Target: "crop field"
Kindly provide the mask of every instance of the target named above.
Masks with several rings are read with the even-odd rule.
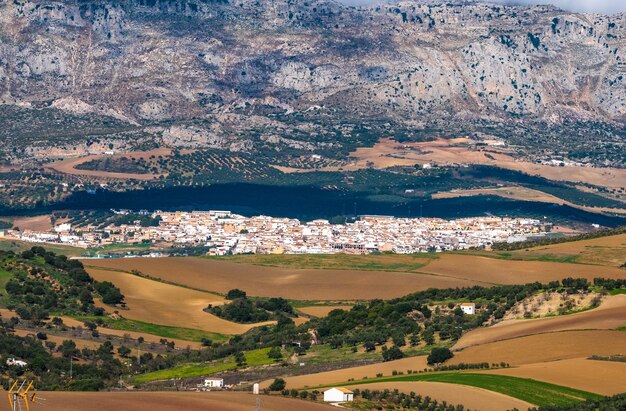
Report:
[[[117,271],[110,271],[98,269],[88,269],[89,274],[98,281],[110,281],[120,288],[125,297],[128,310],[119,310],[120,314],[126,318],[147,323],[209,331],[221,334],[240,334],[260,324],[239,324],[224,320],[202,311],[209,304],[219,305],[224,303],[224,299],[217,295],[168,284]],[[110,311],[111,307],[103,306]]]
[[[558,280],[568,277],[593,279],[595,277],[618,278],[626,278],[626,270],[615,267],[611,267],[548,261],[521,261],[492,258],[481,256],[461,254],[444,254],[433,260],[419,271],[430,274],[457,278],[461,280],[495,284],[520,284],[538,281],[545,283],[554,280]]]
[[[567,330],[604,329],[613,329],[626,325],[626,295],[608,296],[598,308],[574,314],[536,319],[518,320],[507,320],[490,327],[472,330],[463,336],[455,345],[456,349],[529,335]]]
[[[548,405],[562,405],[571,404],[588,399],[600,399],[600,395],[594,393],[530,379],[499,375],[462,372],[430,372],[432,373],[416,374],[374,379],[372,382],[388,383],[422,381],[464,385],[480,388],[510,396],[532,404],[541,406]],[[343,385],[352,385],[360,384],[364,382],[348,382]]]
[[[422,370],[428,367],[425,356],[412,357],[386,362],[348,368],[305,375],[286,377],[284,378],[288,388],[311,388],[319,386],[340,383],[347,381],[351,379],[360,380],[365,377],[370,378],[375,378],[377,374],[381,373],[387,376],[391,375],[393,371]],[[269,386],[273,380],[267,380],[260,384],[262,388]]]
[[[576,262],[580,263],[589,264],[615,266],[620,266],[626,262],[626,234],[577,241],[536,247],[525,250],[518,250],[509,252],[513,258],[526,258],[530,256],[541,255],[552,255],[557,257],[570,256],[574,256]]]
[[[445,164],[453,163],[460,164],[469,164],[490,165],[540,176],[557,181],[581,182],[601,186],[615,188],[621,188],[626,186],[626,170],[614,168],[564,167],[556,167],[534,163],[527,161],[517,161],[506,150],[492,149],[486,156],[484,151],[474,149],[466,144],[469,140],[463,139],[454,139],[412,143],[399,143],[390,139],[382,139],[372,147],[359,148],[350,155],[356,158],[356,162],[342,168],[346,170],[369,168],[372,163],[375,168],[385,168],[395,166],[409,166],[426,163]],[[322,170],[334,171],[334,167]]]
[[[496,370],[485,371],[485,373],[533,379],[566,386],[582,390],[608,395],[612,395],[626,392],[626,363],[618,362],[589,360],[585,358],[574,358],[565,360],[523,365],[518,367]],[[622,348],[616,347],[615,352],[624,352]]]
[[[179,365],[169,369],[161,370],[139,375],[132,380],[136,383],[144,383],[153,381],[166,380],[174,378],[184,378],[204,376],[236,369],[237,367],[234,356],[231,356],[223,359],[208,363],[187,363]],[[271,364],[275,362],[267,356],[270,348],[264,348],[245,352],[246,362],[248,366],[257,366]]]
[[[182,410],[191,411],[243,411],[254,410],[256,405],[256,396],[248,393],[238,392],[203,392],[199,393],[189,392],[58,392],[42,392],[38,395],[46,401],[31,406],[31,410],[62,411],[117,411],[122,410],[145,411],[178,411]],[[276,396],[260,396],[261,406],[264,411],[282,411],[296,409],[300,411],[330,411],[337,408],[327,405]]]
[[[0,250],[7,251],[12,251],[16,253],[21,253],[21,252],[32,248],[36,244],[22,241],[4,238],[0,238]],[[56,254],[71,256],[80,256],[84,251],[84,249],[69,246],[45,244],[44,246],[46,250],[54,252]]]
[[[484,411],[498,411],[516,409],[521,410],[525,410],[534,405],[527,402],[499,393],[480,388],[468,386],[458,385],[451,387],[451,384],[436,382],[408,382],[380,383],[372,383],[353,386],[349,388],[354,388],[374,390],[383,390],[388,389],[392,391],[396,389],[401,392],[405,393],[416,392],[423,396],[428,396],[435,400],[441,402],[445,401],[450,404],[455,405],[461,404],[468,409]]]
[[[611,330],[585,330],[581,331],[567,331],[538,334],[498,341],[469,347],[455,353],[449,364],[470,363],[479,363],[483,362],[496,363],[504,362],[513,365],[527,364],[601,355],[609,356],[618,353],[626,353],[626,332]]]
[[[90,260],[85,263],[90,266],[128,271],[137,270],[143,274],[169,282],[223,294],[234,288],[242,289],[252,296],[271,297],[280,297],[297,300],[315,300],[348,301],[379,298],[392,298],[402,296],[414,291],[422,290],[432,287],[445,288],[474,285],[479,282],[443,276],[427,275],[412,273],[374,271],[297,269],[278,267],[269,267],[238,263],[222,260],[192,257],[155,259],[151,258],[113,259]]]

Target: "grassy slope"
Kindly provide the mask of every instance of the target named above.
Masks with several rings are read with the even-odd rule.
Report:
[[[437,382],[466,385],[486,389],[520,399],[539,406],[572,404],[587,399],[601,399],[600,395],[584,391],[530,379],[498,375],[454,372],[435,372],[431,373],[406,375],[348,382],[342,385],[350,385],[365,384],[377,382],[411,382],[416,381]]]
[[[186,378],[204,376],[235,369],[237,368],[234,357],[231,356],[224,359],[208,363],[190,363],[182,364],[172,368],[153,372],[140,375],[134,378],[134,382],[139,384],[154,381],[165,380],[175,378]],[[271,348],[264,348],[246,352],[244,352],[248,366],[259,366],[273,363],[272,359],[268,358],[267,354]]]
[[[125,331],[131,331],[155,335],[167,338],[171,338],[199,342],[204,338],[209,339],[214,342],[221,342],[226,341],[229,337],[225,335],[202,330],[179,327],[167,326],[144,322],[136,320],[124,319],[115,320],[107,317],[97,317],[103,320],[113,329]],[[96,317],[77,317],[78,320],[84,321],[88,320],[93,321]]]
[[[34,246],[41,246],[48,250],[60,255],[74,256],[78,256],[82,255],[84,251],[82,248],[60,245],[43,244],[26,242],[20,241],[18,240],[2,238],[0,241],[0,250],[5,251],[12,251],[16,253],[21,253],[22,251],[29,250]]]

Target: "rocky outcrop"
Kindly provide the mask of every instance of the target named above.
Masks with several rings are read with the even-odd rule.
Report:
[[[610,16],[575,14],[544,6],[520,8],[477,3],[406,2],[357,8],[321,0],[244,0],[235,2],[203,0],[152,0],[62,1],[15,0],[0,3],[0,98],[7,104],[55,105],[67,111],[99,113],[137,124],[148,125],[170,120],[205,118],[239,110],[291,113],[315,107],[337,113],[385,117],[410,124],[462,113],[464,117],[491,119],[524,118],[557,121],[563,116],[595,121],[623,123],[626,119],[626,67],[625,56],[626,16],[621,14]],[[170,129],[163,138],[178,140],[189,138],[215,147],[228,145],[210,130],[178,131]]]

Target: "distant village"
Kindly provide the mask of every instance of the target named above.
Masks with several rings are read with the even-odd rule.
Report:
[[[76,227],[69,223],[58,224],[49,232],[6,230],[3,236],[28,242],[62,244],[85,248],[97,248],[119,244],[149,244],[164,247],[206,247],[210,255],[249,254],[331,254],[335,253],[366,254],[377,252],[388,252],[404,254],[468,249],[473,248],[487,248],[494,243],[507,242],[517,242],[546,235],[551,229],[551,224],[540,220],[524,218],[479,217],[450,220],[434,218],[397,218],[389,216],[371,215],[361,216],[353,222],[334,224],[322,219],[304,222],[297,219],[262,216],[246,217],[229,211],[207,211],[177,212],[160,212],[148,213],[158,224],[146,227],[138,220],[131,224],[113,225],[97,228],[89,224]],[[118,210],[118,214],[133,214],[129,211]]]

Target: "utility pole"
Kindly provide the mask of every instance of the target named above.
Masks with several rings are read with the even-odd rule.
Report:
[[[256,411],[261,411],[261,403],[260,398],[257,394],[256,401]]]

